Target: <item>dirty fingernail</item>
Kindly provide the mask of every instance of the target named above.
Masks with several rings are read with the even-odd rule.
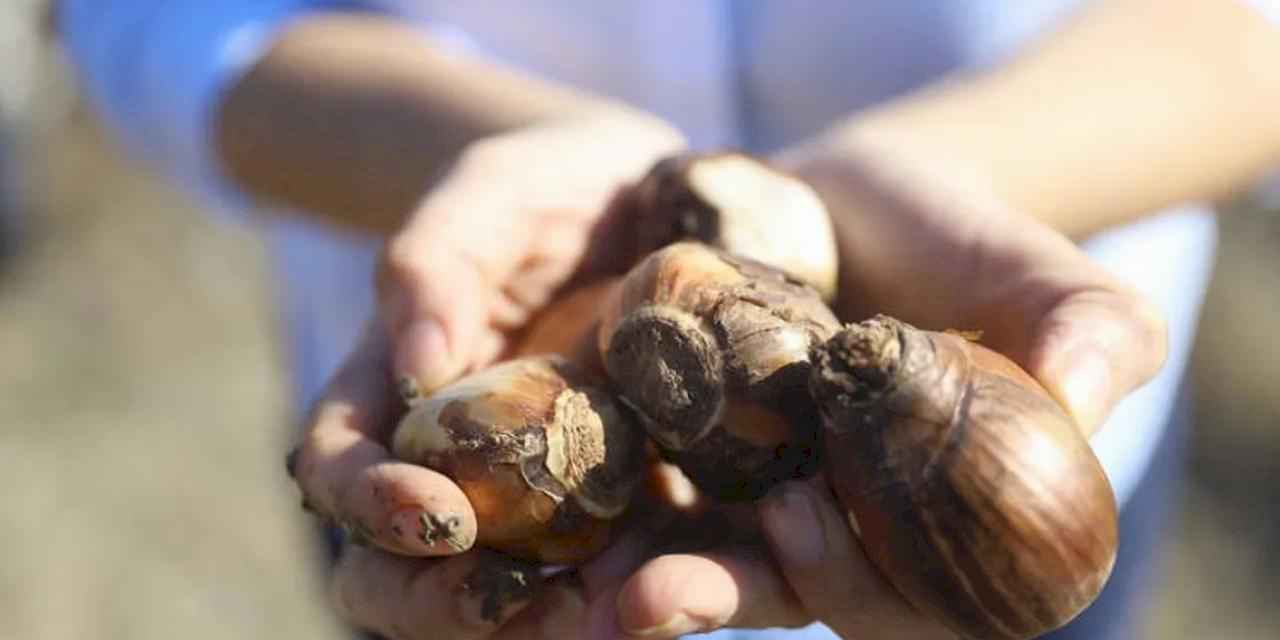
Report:
[[[435,555],[457,553],[469,549],[474,541],[474,532],[465,526],[461,517],[455,514],[443,513],[433,513],[411,508],[397,511],[391,515],[389,527],[393,535],[407,548]]]

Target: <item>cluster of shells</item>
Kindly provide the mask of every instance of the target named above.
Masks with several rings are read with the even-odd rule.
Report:
[[[809,186],[748,156],[731,154],[682,155],[659,162],[633,192],[639,259],[626,274],[591,284],[552,304],[510,359],[459,380],[414,404],[395,430],[391,450],[400,458],[442,471],[461,486],[477,515],[477,544],[531,561],[566,565],[581,564],[603,550],[641,483],[648,450],[656,450],[714,502],[751,502],[780,482],[823,473],[872,561],[910,603],[968,638],[1030,638],[1067,623],[1094,600],[1112,571],[1117,540],[1114,496],[1098,461],[1074,423],[1037,383],[1004,357],[960,335],[922,330],[884,315],[842,326],[828,306],[836,291],[836,245],[826,208]]]

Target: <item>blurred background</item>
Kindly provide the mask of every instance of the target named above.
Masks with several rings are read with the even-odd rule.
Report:
[[[66,638],[340,638],[339,628],[325,605],[312,541],[282,466],[288,422],[286,388],[262,249],[255,237],[213,220],[122,159],[80,107],[53,47],[38,34],[41,0],[5,0],[0,5],[0,268],[0,599],[0,638],[52,640]],[[1153,606],[1142,615],[1150,638],[1280,638],[1280,552],[1280,396],[1271,385],[1280,378],[1280,342],[1269,333],[1280,324],[1280,216],[1260,202],[1241,201],[1224,217],[1218,272],[1207,304],[1192,369],[1197,422],[1190,462],[1192,469]]]

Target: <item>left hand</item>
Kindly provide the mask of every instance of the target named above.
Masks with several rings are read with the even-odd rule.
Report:
[[[1095,432],[1116,403],[1155,375],[1163,364],[1167,342],[1161,315],[1136,292],[1113,278],[1062,234],[987,197],[970,182],[927,159],[898,158],[893,150],[877,149],[852,160],[847,154],[825,156],[820,147],[788,155],[783,163],[817,187],[832,213],[841,260],[838,316],[849,322],[881,311],[926,329],[981,329],[983,343],[1013,359],[1039,381],[1076,420],[1085,436]],[[672,638],[688,633],[730,627],[797,626],[817,619],[846,639],[953,639],[954,634],[914,610],[871,566],[824,482],[816,481],[780,487],[758,505],[759,523],[773,556],[723,548],[704,553],[660,556],[643,565],[621,588],[612,637]]]

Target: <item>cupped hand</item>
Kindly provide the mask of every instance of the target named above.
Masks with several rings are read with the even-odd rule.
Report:
[[[789,151],[777,160],[818,188],[832,213],[841,257],[840,290],[835,310],[845,322],[884,312],[926,329],[979,330],[982,342],[1012,358],[1036,378],[1074,417],[1085,436],[1100,428],[1113,406],[1156,374],[1165,359],[1166,339],[1163,317],[1142,296],[1107,273],[1061,233],[1027,216],[1008,209],[973,183],[929,158],[905,158],[893,149],[868,145],[852,156],[846,147],[834,155],[817,146]],[[824,480],[780,486],[757,506],[760,530],[770,552],[726,546],[699,553],[663,556],[646,561],[621,587],[612,637],[674,638],[687,633],[733,627],[797,626],[818,620],[846,639],[953,638],[953,632],[918,613],[881,577],[865,556]]]
[[[634,257],[616,247],[633,247],[617,197],[659,158],[683,149],[684,141],[673,129],[651,117],[627,112],[602,112],[521,129],[472,144],[386,245],[378,275],[379,315],[309,414],[301,443],[290,456],[289,467],[308,509],[347,532],[347,541],[332,577],[334,601],[344,620],[393,638],[446,638],[535,637],[581,623],[585,592],[599,592],[610,576],[622,576],[646,536],[627,535],[588,567],[544,582],[529,568],[508,568],[505,573],[539,589],[510,590],[498,604],[476,596],[475,579],[504,573],[498,556],[473,548],[476,536],[475,514],[460,488],[435,470],[394,460],[387,448],[391,429],[405,410],[404,389],[426,393],[490,363],[512,347],[525,323],[559,290],[577,279],[625,269]]]
[[[304,443],[290,459],[289,470],[303,490],[307,506],[325,520],[341,525],[346,533],[330,579],[329,592],[338,617],[355,628],[372,631],[391,640],[555,640],[610,637],[618,627],[615,604],[625,581],[647,560],[671,556],[674,544],[699,546],[725,540],[726,521],[705,517],[687,480],[668,465],[652,459],[631,511],[617,526],[613,541],[601,554],[580,567],[548,576],[544,568],[473,546],[476,534],[474,514],[461,490],[447,478],[427,468],[390,459],[384,444],[397,417],[404,411],[392,384],[389,339],[383,326],[373,322],[311,412]]]

